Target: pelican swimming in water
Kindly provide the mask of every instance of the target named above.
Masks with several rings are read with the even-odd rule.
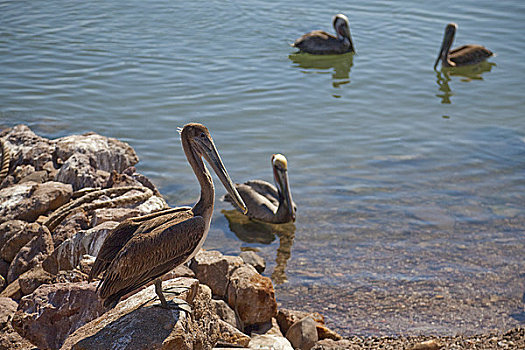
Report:
[[[348,18],[342,14],[338,14],[333,17],[333,25],[336,33],[336,37],[322,30],[316,30],[306,34],[297,39],[291,46],[298,48],[300,51],[312,54],[322,55],[345,54],[343,53],[355,52],[350,33]]]
[[[456,67],[479,63],[485,60],[494,54],[484,46],[472,44],[464,45],[450,51],[458,25],[454,23],[449,23],[446,27],[442,44],[437,58],[434,65],[435,70],[440,60],[442,63],[442,67]]]
[[[203,158],[210,164],[237,206],[246,212],[246,207],[234,186],[223,164],[208,130],[201,124],[192,123],[186,125],[180,130],[182,146],[186,156],[199,182],[201,189],[200,200],[192,207],[175,208],[125,220],[109,233],[102,245],[89,276],[90,281],[105,272],[98,286],[98,292],[106,307],[114,307],[124,295],[150,282],[155,280],[155,290],[164,308],[169,308],[163,295],[160,278],[167,272],[191,259],[200,249],[208,233],[213,212],[215,191],[211,175],[203,162]]]
[[[277,188],[273,185],[263,180],[254,180],[248,181],[243,184],[236,184],[235,187],[249,210],[245,213],[248,217],[269,223],[280,224],[295,221],[296,206],[293,202],[288,180],[287,169],[287,159],[281,154],[273,154],[271,160],[274,178]],[[239,210],[237,202],[233,200],[230,194],[226,194],[223,199],[230,202]]]

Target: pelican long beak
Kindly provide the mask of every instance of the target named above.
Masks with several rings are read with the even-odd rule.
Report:
[[[211,166],[227,191],[236,203],[239,208],[246,214],[248,209],[236,189],[222,161],[212,140],[209,140],[209,145],[203,144],[205,143],[197,139],[196,141],[202,151],[204,157],[208,162]]]
[[[446,60],[451,46],[454,39],[455,33],[457,26],[457,25],[453,23],[449,23],[445,29],[445,32],[442,44],[437,58],[434,64],[434,70],[435,70],[440,60]]]
[[[296,217],[295,213],[295,209],[293,201],[289,184],[287,170],[278,168],[274,166],[274,177],[277,184],[287,206],[288,212],[294,222]]]
[[[441,47],[438,55],[435,61],[433,68],[435,70],[438,64],[442,57],[443,52],[445,47],[445,43],[444,41]]]

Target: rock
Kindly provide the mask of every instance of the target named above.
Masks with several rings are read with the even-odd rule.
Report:
[[[18,305],[15,301],[10,298],[4,297],[0,297],[0,350],[32,349],[34,347],[27,340],[23,338],[12,328],[11,321],[12,315],[16,312]]]
[[[4,277],[0,275],[0,291],[1,291],[6,287],[7,283]]]
[[[64,163],[55,176],[55,181],[71,184],[74,190],[76,191],[82,188],[89,187],[102,187],[107,181],[109,174],[107,173],[98,173],[96,168],[92,165],[90,156],[86,154],[72,154]]]
[[[40,285],[45,284],[50,284],[53,280],[54,276],[43,270],[41,266],[38,266],[22,274],[18,279],[19,285],[20,285],[20,289],[23,295],[27,295],[33,293]]]
[[[69,270],[65,271],[65,270],[60,271],[55,275],[53,279],[53,283],[75,283],[87,281],[88,277],[88,275],[77,269],[72,269],[74,270]]]
[[[134,217],[142,215],[140,210],[129,208],[102,208],[94,210],[91,221],[91,226],[93,227],[98,225],[104,222],[111,221],[120,222],[128,218]]]
[[[191,263],[190,267],[195,273],[198,280],[210,287],[214,295],[224,298],[227,292],[227,287],[229,283],[229,278],[233,271],[243,265],[242,259],[238,257],[226,256],[217,251],[210,251],[200,250]]]
[[[48,179],[48,172],[44,170],[40,170],[42,171],[35,171],[22,178],[18,183],[32,182],[43,183],[47,181]]]
[[[33,267],[41,263],[54,249],[51,234],[46,226],[39,226],[38,236],[36,236],[23,247],[19,251],[11,263],[8,271],[7,280],[9,284],[16,279],[23,273],[29,270]],[[27,226],[38,225],[36,224],[30,224]]]
[[[83,255],[80,261],[77,266],[81,272],[87,275],[89,275],[89,274],[96,259],[97,258],[90,255],[86,254],[84,255]]]
[[[239,328],[240,326],[237,320],[235,313],[227,303],[223,300],[212,300],[212,305],[214,312],[214,313],[218,315],[220,319],[228,323],[234,327]]]
[[[294,323],[289,329],[286,334],[286,338],[290,341],[294,348],[298,348],[302,350],[310,350],[318,340],[318,338],[316,326],[316,322],[309,316],[308,316]]]
[[[43,285],[36,289],[33,294],[23,297],[20,302],[18,310],[13,316],[12,325],[18,333],[38,347],[45,349],[55,349],[59,348],[68,335],[89,321],[98,317],[105,311],[95,292],[96,285],[92,283],[80,282],[82,283],[61,283],[50,285]]]
[[[9,263],[1,258],[0,259],[0,276],[4,277],[5,279],[7,276],[8,269],[9,267]]]
[[[278,336],[283,337],[283,336],[276,318],[272,318],[271,321],[252,327],[251,331],[251,335],[258,334],[269,334]]]
[[[20,300],[23,296],[19,282],[19,280],[18,279],[13,282],[7,285],[7,287],[0,293],[0,297],[5,297],[10,298],[14,300]]]
[[[0,137],[3,137],[11,152],[11,164],[10,168],[13,169],[21,165],[30,164],[37,170],[42,170],[45,164],[53,161],[53,154],[55,149],[54,142],[37,135],[25,125],[19,125],[5,130],[0,133]]]
[[[241,252],[239,256],[240,256],[245,263],[248,264],[252,265],[257,271],[258,272],[262,274],[266,268],[266,264],[263,258],[253,251],[243,251],[245,252]]]
[[[274,289],[270,279],[259,274],[252,265],[243,265],[232,272],[227,292],[227,300],[229,305],[235,310],[243,325],[248,325],[269,322],[277,313],[277,306]]]
[[[4,199],[0,205],[0,222],[4,222],[9,220],[18,219],[31,222],[36,220],[39,216],[53,210],[66,203],[71,197],[72,193],[72,189],[71,185],[51,181],[41,184],[33,182],[28,182],[11,186],[0,190],[0,198]]]
[[[276,317],[279,324],[281,330],[283,334],[286,334],[288,330],[294,323],[307,316],[309,316],[316,321],[319,325],[324,325],[324,317],[320,314],[316,312],[314,313],[310,313],[302,311],[298,311],[284,308],[280,308]]]
[[[218,320],[219,330],[219,340],[236,346],[247,347],[251,339],[251,338],[239,330],[234,326],[222,320]]]
[[[53,238],[55,249],[66,240],[72,237],[80,231],[89,229],[90,227],[89,220],[84,210],[80,210],[73,213],[68,216],[51,232]]]
[[[71,238],[67,239],[59,246],[52,253],[43,263],[43,268],[50,273],[55,274],[62,270],[71,270],[78,265],[85,254],[96,256],[100,248],[108,233],[119,224],[113,221],[108,221],[88,230],[79,232]]]
[[[10,263],[14,258],[20,249],[32,239],[38,235],[41,229],[41,226],[37,224],[28,224],[27,222],[19,220],[11,220],[0,225],[0,255],[5,261]]]
[[[433,339],[431,340],[429,340],[421,342],[416,344],[411,347],[411,350],[437,350],[441,348],[441,344],[437,341]]]
[[[109,173],[115,170],[119,173],[138,162],[138,158],[134,150],[126,143],[113,138],[104,137],[95,133],[88,133],[81,135],[72,135],[58,139],[56,143],[56,157],[64,161],[64,162],[75,154],[84,154],[89,155],[90,159],[89,163],[98,170],[102,170]]]
[[[186,312],[179,310],[166,310],[154,305],[159,305],[153,285],[119,303],[100,318],[94,320],[80,328],[67,339],[61,349],[99,349],[124,348],[129,350],[138,349],[211,349],[219,337],[219,319],[211,311],[211,289],[204,285],[200,285],[196,279],[183,278],[170,280],[163,283],[163,289],[167,289],[181,286],[187,287],[178,297],[193,305],[193,316],[189,316]],[[165,294],[168,301],[172,299],[174,294]]]
[[[278,350],[294,350],[290,342],[284,337],[271,334],[265,334],[261,335],[253,335],[249,344],[249,349],[258,349],[263,350],[267,349]]]
[[[316,325],[318,337],[319,340],[326,339],[331,339],[335,341],[343,339],[341,338],[343,337],[336,332],[330,329],[324,325],[317,323]]]

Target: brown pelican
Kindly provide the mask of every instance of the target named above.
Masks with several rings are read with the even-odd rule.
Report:
[[[318,30],[313,31],[302,36],[295,41],[292,46],[297,48],[301,51],[312,54],[325,55],[342,54],[355,51],[350,33],[348,18],[342,14],[338,14],[333,17],[333,25],[337,36],[336,37],[324,31]]]
[[[442,44],[437,58],[434,65],[434,70],[441,59],[442,67],[456,67],[479,63],[485,60],[494,54],[484,46],[478,45],[470,44],[459,47],[449,51],[452,45],[457,28],[457,24],[453,23],[449,23],[446,27]]]
[[[296,205],[293,201],[288,181],[287,168],[287,159],[281,154],[273,154],[271,160],[274,178],[277,188],[268,182],[261,180],[254,180],[248,181],[243,184],[235,184],[236,189],[245,203],[248,210],[246,214],[248,217],[269,223],[277,224],[290,222],[295,220]],[[230,202],[240,211],[239,205],[232,199],[230,194],[226,194],[224,200]]]
[[[202,157],[210,164],[236,204],[246,212],[246,207],[235,188],[223,164],[208,130],[201,124],[192,123],[186,125],[180,130],[182,146],[189,162],[199,182],[201,189],[200,200],[192,207],[174,208],[151,214],[125,220],[109,233],[100,250],[89,276],[90,281],[104,271],[104,274],[98,286],[98,292],[106,307],[114,307],[122,296],[150,282],[155,280],[155,290],[164,308],[168,307],[161,288],[161,277],[167,272],[191,259],[201,247],[208,233],[213,212],[215,191],[211,175],[204,164]]]

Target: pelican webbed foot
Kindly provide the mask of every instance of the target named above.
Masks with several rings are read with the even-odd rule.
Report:
[[[191,288],[188,287],[173,287],[169,289],[163,291],[160,278],[155,281],[155,291],[160,301],[160,305],[157,304],[156,306],[159,306],[165,309],[182,310],[190,314],[192,313],[192,308],[184,299],[174,298],[168,301],[167,301],[163,293],[167,293],[179,295],[183,292]]]

